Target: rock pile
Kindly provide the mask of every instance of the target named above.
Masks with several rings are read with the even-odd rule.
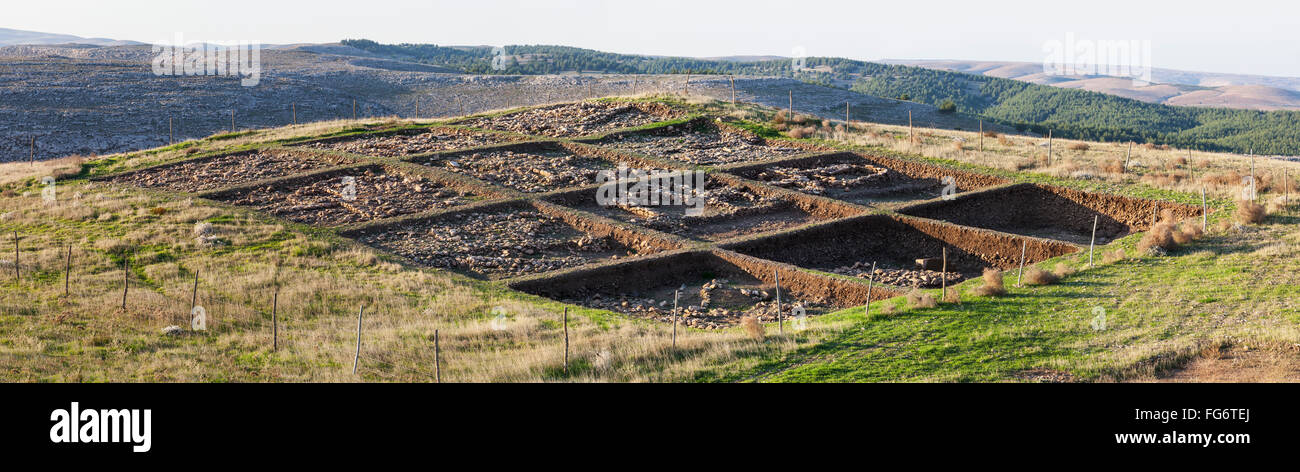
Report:
[[[256,207],[260,210],[303,223],[317,225],[338,225],[362,222],[454,206],[468,203],[473,194],[447,187],[440,183],[418,176],[396,174],[369,169],[350,175],[338,175],[289,186],[268,186],[255,189],[232,198],[230,203]],[[350,187],[344,177],[353,177]]]
[[[888,170],[884,168],[867,164],[855,164],[842,163],[806,168],[780,167],[772,167],[758,174],[758,179],[773,185],[791,189],[814,195],[821,195],[829,189],[849,189],[870,183],[882,183],[886,179]]]
[[[563,137],[575,137],[591,135],[623,128],[639,126],[682,116],[682,112],[662,104],[597,102],[581,102],[544,107],[500,116],[479,118],[466,121],[462,124],[480,128],[507,131],[536,136]]]
[[[909,270],[876,268],[874,282],[899,287],[936,288],[943,286],[944,273],[940,271],[926,270]],[[857,277],[866,279],[871,277],[871,262],[856,262],[851,266],[842,266],[829,271],[833,273]],[[954,284],[964,279],[960,274],[953,272],[946,272],[948,285]]]

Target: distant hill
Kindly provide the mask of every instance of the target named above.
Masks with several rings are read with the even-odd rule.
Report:
[[[1151,85],[1135,86],[1131,80],[1104,76],[1055,76],[1043,74],[1042,64],[1025,62],[941,60],[886,60],[885,63],[961,72],[1023,81],[1037,84],[1101,92],[1153,103],[1183,106],[1200,106],[1268,110],[1300,110],[1300,78],[1194,72],[1165,69],[1153,69]]]
[[[86,44],[100,46],[138,45],[143,43],[132,41],[126,41],[103,38],[86,38],[72,35],[19,30],[4,28],[0,28],[0,46],[19,45],[44,45],[67,44]]]

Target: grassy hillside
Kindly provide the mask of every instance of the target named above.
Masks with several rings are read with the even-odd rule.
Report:
[[[0,381],[433,381],[433,333],[438,329],[444,381],[958,381],[1101,380],[1147,376],[1220,346],[1278,349],[1300,342],[1300,284],[1294,269],[1300,226],[1292,208],[1279,207],[1260,224],[1232,225],[1234,182],[1211,187],[1212,232],[1162,257],[1136,250],[1137,234],[1098,248],[1099,254],[1123,250],[1123,258],[1084,268],[1086,255],[1076,254],[1038,264],[1049,269],[1062,262],[1076,270],[1057,285],[1014,287],[1014,274],[1004,274],[1009,295],[998,298],[975,296],[976,279],[957,286],[962,301],[912,309],[903,298],[878,303],[867,318],[859,306],[812,319],[807,329],[752,339],[740,327],[719,331],[681,330],[674,350],[669,326],[570,305],[573,372],[562,374],[564,305],[451,273],[404,265],[333,233],[208,200],[177,198],[174,194],[88,182],[90,177],[223,150],[289,143],[315,136],[353,134],[429,123],[383,120],[327,122],[217,136],[141,152],[31,166],[19,163],[0,165],[0,235],[19,234],[20,279],[13,279],[11,258],[0,269]],[[1190,185],[1248,162],[1241,156],[1199,153],[1185,162],[1183,150],[1137,149],[1134,164],[1121,174],[1104,171],[1118,146],[1064,142],[1052,162],[1043,162],[1036,138],[992,136],[984,153],[976,150],[974,133],[920,129],[913,140],[904,127],[854,123],[848,128],[818,127],[808,140],[1000,175],[1011,179],[1200,204]],[[775,109],[715,102],[687,104],[694,111],[734,115],[750,128],[773,134]],[[197,298],[210,319],[208,332],[167,335],[160,330],[188,317],[195,275],[200,279]],[[357,313],[366,306],[359,377],[351,375]],[[59,175],[58,201],[47,205],[41,198],[40,176]],[[1110,321],[1107,330],[1091,330],[1094,306],[1104,308]],[[279,345],[272,349],[271,302],[278,299]],[[1294,164],[1260,161],[1260,175],[1288,166],[1296,177]],[[68,296],[63,293],[67,247],[73,248]],[[130,286],[127,309],[121,308],[124,261]],[[1263,200],[1270,201],[1283,190],[1274,180]],[[504,327],[492,322],[501,311],[508,315]],[[202,226],[216,242],[196,238]]]

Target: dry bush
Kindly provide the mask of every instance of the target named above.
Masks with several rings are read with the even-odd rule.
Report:
[[[984,131],[983,134],[986,137],[997,138],[1001,139],[1002,137],[999,133],[992,131]]]
[[[906,297],[909,308],[933,308],[937,306],[937,302],[931,294],[917,289],[915,289],[908,293]]]
[[[787,117],[786,110],[780,110],[774,115],[772,119],[773,123],[778,124],[783,124],[787,122]]]
[[[959,141],[955,141],[957,142],[953,142],[953,149],[958,152],[962,152],[965,151],[964,143],[963,143]]]
[[[1137,247],[1142,253],[1153,254],[1170,250],[1175,247],[1174,236],[1175,229],[1173,224],[1169,222],[1161,222],[1148,231],[1139,242]]]
[[[1228,171],[1226,172],[1210,173],[1206,174],[1201,178],[1201,182],[1205,184],[1222,186],[1239,185],[1242,181],[1242,175],[1234,171]]]
[[[1186,157],[1179,156],[1172,160],[1167,163],[1173,167],[1181,166],[1185,166],[1188,162]]]
[[[764,326],[755,316],[747,316],[742,319],[741,324],[747,336],[756,341],[763,341],[766,335]]]
[[[1086,143],[1079,142],[1075,143],[1072,143],[1067,146],[1068,149],[1076,151],[1088,151],[1091,147]]]
[[[1186,244],[1201,237],[1203,232],[1200,224],[1189,221],[1180,226],[1178,230],[1173,233],[1174,242],[1179,245]]]
[[[1172,187],[1180,183],[1189,176],[1186,171],[1175,171],[1171,172],[1156,172],[1142,176],[1141,182],[1155,186]]]
[[[1263,222],[1266,213],[1264,207],[1252,201],[1242,200],[1238,202],[1236,214],[1235,215],[1237,222],[1243,224],[1257,224]]]
[[[812,126],[807,126],[800,128],[796,127],[792,127],[790,131],[787,134],[791,137],[797,139],[801,139],[805,138],[810,137],[816,132],[816,128]]]
[[[943,302],[950,304],[961,304],[961,297],[958,290],[956,288],[947,290],[943,297]]]
[[[1234,221],[1228,220],[1220,220],[1215,227],[1215,232],[1225,233],[1235,228],[1236,224]]]
[[[1003,281],[1003,276],[1001,271],[993,268],[985,268],[982,275],[982,285],[974,289],[973,293],[978,296],[989,296],[991,297],[1004,295],[1006,292]]]
[[[1059,279],[1059,277],[1052,273],[1040,269],[1036,267],[1031,267],[1025,270],[1024,279],[1025,283],[1032,285],[1050,285],[1056,283]]]
[[[1113,174],[1121,174],[1125,173],[1124,161],[1117,159],[1105,161],[1102,166],[1102,171]]]
[[[1110,264],[1125,260],[1126,256],[1124,249],[1120,248],[1111,252],[1107,252],[1103,253],[1103,262],[1106,264]]]
[[[997,138],[1000,145],[1006,146],[1011,147],[1009,146],[1014,146],[1014,143],[1015,142],[1003,135],[998,135]]]
[[[1210,167],[1210,160],[1205,158],[1198,158],[1193,163],[1195,167],[1204,169]]]
[[[1052,273],[1059,278],[1063,278],[1072,275],[1077,271],[1074,268],[1060,261],[1055,267]]]

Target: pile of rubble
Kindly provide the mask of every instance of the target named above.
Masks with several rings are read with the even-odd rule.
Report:
[[[888,170],[884,168],[867,164],[855,164],[842,163],[806,168],[772,167],[757,174],[758,179],[773,185],[815,195],[821,195],[829,189],[849,189],[870,183],[882,183],[886,179]]]
[[[945,275],[943,271],[924,270],[884,269],[878,267],[874,272],[874,282],[899,287],[930,288],[938,288],[942,286]],[[856,262],[851,266],[842,266],[829,271],[833,273],[867,279],[872,278],[871,263],[867,262]],[[952,285],[962,280],[963,276],[957,272],[946,272],[947,284]]]
[[[678,323],[690,327],[702,329],[721,329],[736,325],[742,318],[754,316],[763,322],[777,321],[777,304],[774,293],[760,288],[751,288],[732,287],[728,279],[714,279],[699,286],[698,290],[684,285],[679,288]],[[565,300],[566,302],[619,312],[643,318],[669,323],[673,322],[673,298],[671,293],[662,299],[648,298],[621,295],[616,298],[605,298],[598,294],[582,300]],[[824,305],[789,299],[787,294],[782,295],[781,309],[787,321],[793,320],[797,306],[807,315],[824,312],[830,307]]]
[[[124,183],[142,187],[163,188],[176,191],[199,192],[311,171],[342,163],[342,161],[323,157],[295,155],[281,150],[259,150],[185,162],[174,165],[147,169],[118,176],[110,180],[115,183]]]
[[[582,102],[544,107],[505,115],[472,119],[460,124],[481,128],[514,132],[523,134],[556,137],[575,137],[591,135],[623,128],[639,126],[682,116],[681,112],[663,104],[653,103]]]
[[[231,199],[231,203],[256,207],[260,210],[302,223],[317,225],[342,225],[398,216],[468,203],[473,195],[468,192],[453,189],[423,177],[390,173],[368,169],[355,175],[338,176],[285,186],[268,186],[255,189]]]
[[[581,265],[599,259],[608,258],[613,259],[634,254],[636,250],[623,245],[611,238],[600,238],[582,233],[560,220],[532,210],[475,212],[452,215],[433,222],[400,227],[360,238],[363,242],[384,248],[429,266],[469,271],[486,275],[502,275],[511,276],[542,272]]]
[[[800,154],[809,151],[792,145],[772,145],[762,138],[750,133],[690,130],[677,133],[622,136],[613,137],[603,143],[619,149],[668,158],[697,165],[713,165],[769,159]],[[664,131],[672,132],[674,127],[670,127]]]
[[[489,152],[461,154],[427,162],[450,171],[471,176],[526,193],[536,193],[595,183],[598,172],[611,166],[607,161],[579,156],[566,151],[549,151],[519,152],[507,150],[498,150]]]
[[[356,137],[308,143],[302,147],[340,151],[373,156],[392,157],[460,149],[522,141],[524,137],[491,133],[455,128],[432,128],[425,132]]]

